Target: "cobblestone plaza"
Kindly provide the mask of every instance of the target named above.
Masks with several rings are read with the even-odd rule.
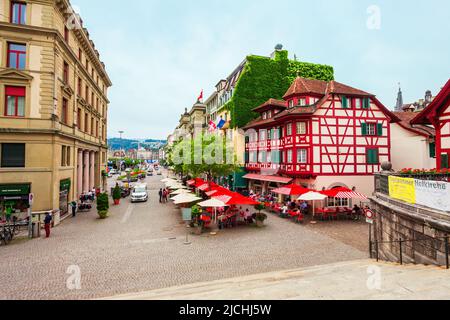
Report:
[[[132,204],[125,198],[119,206],[111,208],[109,219],[98,220],[95,210],[88,214],[80,213],[75,219],[69,218],[60,226],[52,230],[51,239],[17,240],[10,245],[0,247],[1,286],[0,299],[92,299],[188,284],[324,264],[367,258],[368,253],[364,251],[365,242],[364,235],[357,235],[359,242],[347,241],[343,235],[354,228],[355,234],[367,226],[356,224],[336,224],[336,229],[330,232],[331,225],[303,226],[269,215],[266,228],[260,229],[251,226],[225,230],[216,235],[190,236],[191,246],[184,245],[185,231],[180,212],[171,204],[163,205],[158,203],[157,192],[161,186],[160,177],[149,177],[150,199],[148,203]],[[81,289],[71,289],[67,285],[74,269],[81,272]]]

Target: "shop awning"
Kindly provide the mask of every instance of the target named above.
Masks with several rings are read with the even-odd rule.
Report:
[[[293,179],[292,178],[288,178],[277,176],[272,176],[253,174],[248,174],[243,177],[244,178],[250,180],[254,180],[270,182],[281,183],[286,184],[290,183]]]

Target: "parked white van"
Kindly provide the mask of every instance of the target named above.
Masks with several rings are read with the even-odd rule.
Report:
[[[147,184],[138,184],[133,187],[131,195],[131,201],[132,203],[137,202],[147,202],[148,200],[148,195]]]

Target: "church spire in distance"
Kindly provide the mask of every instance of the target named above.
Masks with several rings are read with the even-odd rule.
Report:
[[[399,82],[399,90],[397,99],[397,103],[395,109],[396,113],[397,112],[403,111],[403,96],[401,88],[401,84]]]

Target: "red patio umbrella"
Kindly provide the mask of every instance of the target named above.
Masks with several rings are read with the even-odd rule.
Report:
[[[223,187],[216,185],[218,186],[212,187],[210,191],[206,192],[206,195],[210,197],[215,196],[227,195],[233,193],[230,190]]]
[[[320,193],[325,195],[331,198],[352,199],[366,199],[368,198],[364,195],[360,193],[344,187],[340,187],[336,188],[320,192]]]
[[[227,205],[229,206],[234,205],[256,205],[260,203],[249,198],[233,192],[233,193],[226,195],[217,196],[213,196],[213,198],[219,200],[223,202]]]
[[[308,189],[296,184],[292,184],[276,189],[272,190],[272,192],[279,194],[291,196],[294,195],[302,195],[314,190],[312,190]]]

